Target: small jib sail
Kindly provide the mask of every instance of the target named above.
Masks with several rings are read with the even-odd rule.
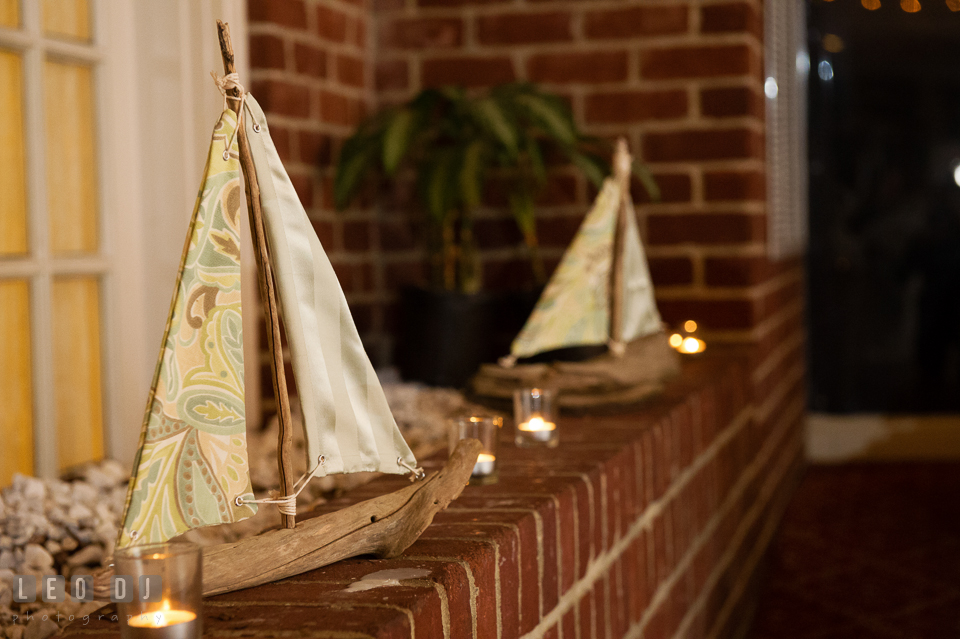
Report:
[[[166,541],[192,528],[239,521],[255,514],[246,452],[240,286],[240,203],[243,197],[238,158],[237,119],[232,110],[225,108],[214,130],[201,191],[191,220],[173,301],[150,394],[117,546]],[[362,345],[339,282],[280,161],[260,106],[247,94],[239,106],[260,190],[260,202],[304,419],[310,477],[327,474],[372,471],[401,474],[416,471],[416,460],[400,433],[374,371]],[[280,499],[290,508],[294,494]]]
[[[655,302],[653,288],[640,238],[629,186],[631,160],[624,139],[619,139],[614,159],[615,175],[606,179],[598,195],[523,328],[512,343],[510,355],[501,360],[502,365],[511,366],[519,359],[566,347],[607,344],[613,354],[621,354],[626,343],[661,331],[661,321]]]

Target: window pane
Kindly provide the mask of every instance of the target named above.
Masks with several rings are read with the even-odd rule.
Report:
[[[90,16],[88,0],[43,0],[43,27],[45,34],[49,36],[85,40],[90,40]]]
[[[18,0],[0,0],[0,26],[7,27],[15,27],[19,26],[18,4]]]
[[[0,256],[25,253],[27,248],[24,149],[22,109],[22,70],[20,56],[12,52],[0,50],[0,195]],[[0,4],[0,17],[2,14],[2,4]]]
[[[14,472],[33,474],[33,440],[29,303],[29,290],[26,280],[0,280],[0,408],[0,468],[0,487],[8,485]]]
[[[53,322],[57,439],[60,469],[64,469],[85,462],[102,458],[103,448],[99,300],[98,280],[93,277],[64,277],[55,279],[53,287]]]
[[[46,140],[47,192],[50,225],[50,248],[54,254],[96,252],[98,243],[97,212],[97,175],[94,139],[95,125],[91,69],[87,67],[47,61],[44,68]]]

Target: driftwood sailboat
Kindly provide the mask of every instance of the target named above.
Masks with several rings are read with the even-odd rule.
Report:
[[[636,402],[657,391],[663,380],[679,371],[679,362],[664,333],[640,236],[630,192],[631,157],[624,138],[617,141],[613,165],[615,174],[607,179],[523,328],[511,344],[511,352],[496,365],[484,365],[473,380],[473,389],[479,395],[502,398],[510,397],[514,389],[522,387],[550,387],[558,389],[560,406],[579,407]],[[599,354],[585,361],[562,361],[562,349],[596,346]]]
[[[407,548],[467,483],[479,450],[479,441],[462,441],[442,470],[425,477],[397,427],[375,373],[365,353],[336,276],[281,163],[259,104],[238,85],[228,27],[218,22],[226,77],[218,79],[226,105],[215,127],[203,181],[189,229],[159,359],[148,400],[117,547],[166,541],[194,528],[240,521],[255,514],[260,503],[277,504],[282,515],[283,527],[253,537],[204,548],[204,595],[216,594],[269,582],[360,554],[395,555]],[[240,241],[241,172],[243,176],[268,327],[267,338],[279,408],[280,436],[278,459],[281,480],[277,499],[255,500],[252,490],[246,450],[240,296]],[[313,476],[364,471],[411,475],[415,481],[407,488],[319,517],[296,522],[296,496]],[[291,475],[291,420],[280,343],[280,316],[284,321],[302,413],[308,454],[308,474],[295,484]],[[110,569],[96,577],[97,593],[108,593]]]

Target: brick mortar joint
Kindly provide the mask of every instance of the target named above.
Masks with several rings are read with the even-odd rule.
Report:
[[[751,383],[757,384],[764,380],[780,366],[788,356],[795,352],[803,345],[806,340],[806,334],[803,330],[797,332],[783,339],[778,345],[751,373]]]
[[[714,439],[706,450],[683,471],[660,498],[649,505],[624,534],[606,551],[592,560],[585,575],[573,584],[562,596],[559,602],[550,613],[544,616],[535,628],[525,635],[521,639],[539,639],[556,624],[559,623],[565,613],[590,591],[598,580],[603,578],[609,568],[641,533],[652,528],[652,523],[687,486],[701,469],[718,454],[722,447],[738,433],[749,425],[751,421],[753,409],[748,404],[732,420],[728,427]]]
[[[678,581],[695,558],[700,549],[707,543],[727,512],[732,509],[749,484],[760,472],[768,460],[776,453],[778,444],[785,439],[790,430],[790,421],[785,419],[774,433],[766,438],[763,449],[754,458],[745,470],[740,473],[737,483],[731,488],[723,504],[713,515],[695,541],[691,544],[682,560],[677,563],[672,573],[665,579],[649,602],[642,618],[635,625],[627,637],[640,637],[644,628],[652,618],[659,606],[668,599],[674,584]],[[765,483],[765,491],[769,492],[770,488]],[[731,552],[732,544],[725,552]],[[802,405],[799,410],[802,414]]]
[[[732,563],[738,549],[750,527],[760,516],[764,508],[776,499],[776,493],[790,468],[789,464],[779,464],[780,472],[775,481],[765,483],[764,488],[766,499],[758,499],[753,505],[750,512],[740,523],[734,536],[734,540],[714,567],[696,600],[689,608],[673,639],[683,639],[685,626],[692,622],[699,610],[705,606],[712,588]],[[748,569],[745,571],[749,578],[753,571],[749,567],[755,567],[767,547],[780,519],[780,515],[769,518],[761,535],[761,541],[757,543],[751,556],[754,560],[748,562]],[[789,493],[780,497],[779,511],[781,516],[789,500]],[[802,403],[798,400],[798,408],[795,417],[803,412]],[[785,419],[783,428],[788,432],[790,431],[789,419]],[[736,602],[738,597],[732,594],[727,600]],[[718,617],[717,626],[722,626],[722,613]],[[737,581],[737,586],[750,579],[742,579]],[[781,452],[781,457],[788,454],[789,450]],[[783,441],[788,439],[784,434]],[[735,542],[738,538],[740,543]]]

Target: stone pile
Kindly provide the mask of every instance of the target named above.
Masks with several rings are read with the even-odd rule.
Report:
[[[73,480],[39,479],[16,474],[11,485],[0,492],[0,635],[10,639],[44,639],[68,623],[70,615],[81,616],[96,608],[99,604],[76,604],[70,601],[58,604],[43,603],[38,595],[36,603],[18,604],[12,601],[13,575],[35,575],[39,596],[40,576],[58,574],[69,577],[73,574],[91,574],[112,553],[127,490],[128,470],[117,462],[109,460],[82,468]],[[28,615],[34,617],[30,622],[23,622]]]

